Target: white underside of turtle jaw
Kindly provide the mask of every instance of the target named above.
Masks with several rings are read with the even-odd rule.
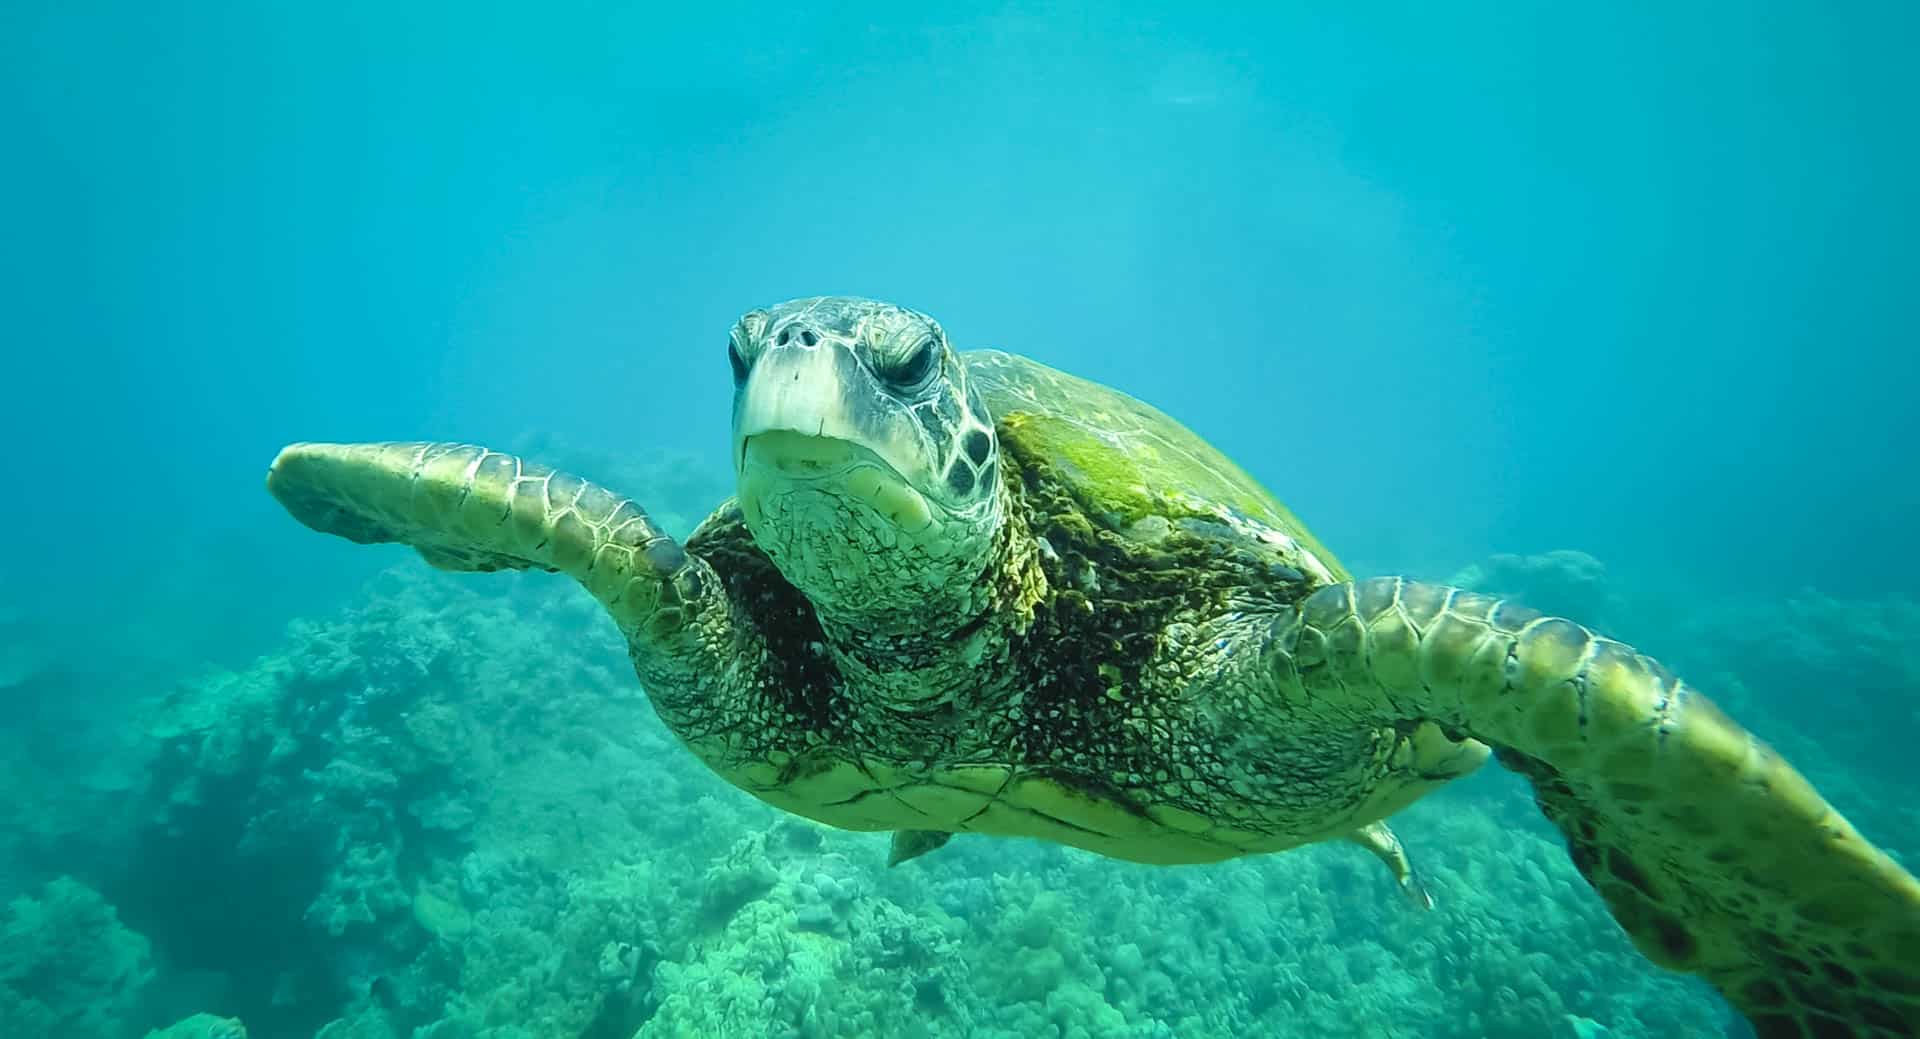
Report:
[[[924,496],[873,451],[849,441],[775,431],[748,437],[742,448],[737,496],[747,528],[785,578],[809,597],[826,620],[841,618],[905,633],[962,605],[949,600],[970,594],[969,587],[986,566],[995,528],[955,514]]]
[[[928,501],[880,457],[864,447],[844,440],[773,431],[747,438],[741,458],[738,496],[749,527],[759,538],[769,501],[787,495],[800,494],[844,498],[849,506],[864,506],[894,528],[898,535],[913,537],[926,532],[934,523],[933,511]]]

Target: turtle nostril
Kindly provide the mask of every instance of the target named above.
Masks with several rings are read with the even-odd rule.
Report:
[[[808,347],[817,346],[818,338],[815,333],[810,330],[802,330],[801,337],[803,344]]]
[[[776,345],[781,346],[786,346],[790,339],[790,331],[783,329],[779,334],[776,340]]]

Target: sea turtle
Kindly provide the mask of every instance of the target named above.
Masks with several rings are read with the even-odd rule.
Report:
[[[1395,577],[1355,581],[1299,520],[1248,475],[1175,420],[1126,395],[1006,352],[957,352],[933,318],[888,303],[828,296],[748,311],[730,332],[736,493],[680,545],[635,502],[582,479],[479,446],[419,443],[289,445],[272,464],[267,488],[303,524],[359,542],[403,542],[446,570],[554,570],[576,577],[616,620],[659,717],[715,773],[771,805],[847,830],[894,831],[895,862],[936,848],[955,832],[1038,837],[1141,863],[1196,863],[1349,837],[1376,851],[1419,894],[1385,817],[1494,754],[1529,780],[1579,866],[1641,951],[1660,964],[1707,977],[1768,1036],[1920,1034],[1920,883],[1852,828],[1791,766],[1652,659],[1576,624],[1469,592]]]

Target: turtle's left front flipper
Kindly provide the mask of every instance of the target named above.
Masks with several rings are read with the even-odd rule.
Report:
[[[1307,698],[1363,704],[1385,721],[1428,721],[1495,746],[1502,762],[1531,780],[1540,806],[1566,836],[1576,863],[1641,950],[1658,964],[1702,975],[1752,1019],[1761,1037],[1920,1037],[1920,882],[1863,837],[1777,754],[1650,658],[1572,623],[1455,589],[1389,578],[1321,588],[1275,625],[1270,648],[1278,679]]]
[[[271,465],[266,487],[296,519],[313,529],[361,543],[403,542],[415,548],[431,565],[450,570],[538,569],[565,573],[579,580],[607,609],[629,639],[640,645],[670,639],[716,583],[708,566],[659,529],[638,505],[593,483],[498,452],[471,445],[429,443],[301,444],[285,447]]]

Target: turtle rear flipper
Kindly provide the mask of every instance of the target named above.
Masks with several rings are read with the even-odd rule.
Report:
[[[945,831],[915,830],[896,830],[892,834],[887,862],[887,866],[895,866],[942,847],[951,840],[953,833]]]
[[[303,444],[283,448],[269,470],[267,488],[295,518],[311,528],[364,544],[396,542],[411,545],[434,567],[459,571],[536,569],[573,575],[605,606],[629,638],[653,638],[684,623],[688,611],[714,583],[705,564],[660,530],[639,506],[588,481],[477,446],[427,443]]]
[[[1862,836],[1778,755],[1650,658],[1571,623],[1471,593],[1394,578],[1322,587],[1274,628],[1274,663],[1283,681],[1297,681],[1311,697],[1369,698],[1387,718],[1428,720],[1493,745],[1502,762],[1531,780],[1541,807],[1567,837],[1574,861],[1642,952],[1662,966],[1702,975],[1751,1018],[1761,1036],[1920,1036],[1920,883]]]
[[[1409,904],[1419,911],[1434,909],[1435,902],[1428,888],[1414,869],[1402,843],[1385,821],[1376,821],[1348,835],[1348,840],[1364,848],[1378,858],[1389,869],[1396,884]]]

